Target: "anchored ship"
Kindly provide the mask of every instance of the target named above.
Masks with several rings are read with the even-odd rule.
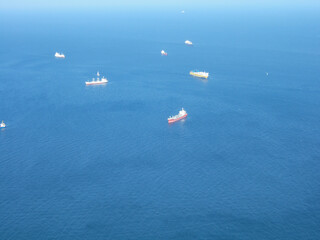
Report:
[[[55,55],[56,58],[65,58],[65,55],[62,53],[60,53],[56,52]]]
[[[161,55],[167,56],[168,55],[163,49],[161,52]]]
[[[6,124],[2,121],[0,125],[0,128],[5,128],[6,126]]]
[[[89,82],[87,81],[85,82],[87,86],[88,85],[95,85],[104,84],[108,82],[108,80],[104,77],[103,77],[100,79],[99,80],[100,74],[101,73],[97,72],[97,76],[96,80],[95,78],[91,79],[93,80]]]
[[[191,41],[187,40],[185,42],[186,45],[193,45],[193,43]]]
[[[174,116],[170,116],[168,119],[168,123],[172,123],[178,121],[187,117],[187,112],[182,108],[183,109],[178,112],[180,113]]]
[[[209,73],[207,72],[194,71],[190,71],[190,75],[202,78],[206,78],[207,79],[209,75]]]

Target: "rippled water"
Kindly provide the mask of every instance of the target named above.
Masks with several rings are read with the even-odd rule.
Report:
[[[320,163],[319,137],[320,77],[320,36],[319,17],[311,13],[294,13],[208,12],[167,12],[68,13],[58,18],[53,14],[25,13],[7,13],[0,16],[1,45],[0,52],[0,116],[7,124],[7,128],[0,131],[0,239],[319,239]],[[109,84],[102,86],[85,86],[84,82],[92,78],[97,71],[108,78]],[[188,111],[188,118],[168,126],[167,116],[178,113],[182,106]],[[211,72],[208,80],[201,80],[187,75],[192,68]],[[67,57],[63,60],[54,58],[55,51],[62,51]],[[193,48],[182,44],[188,39],[194,42]],[[169,53],[166,58],[159,54],[163,48]]]

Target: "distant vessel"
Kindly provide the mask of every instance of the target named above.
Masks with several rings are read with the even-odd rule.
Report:
[[[56,58],[65,58],[65,55],[62,53],[60,53],[56,52],[55,55]]]
[[[167,56],[168,55],[163,49],[161,52],[161,55]]]
[[[5,128],[6,126],[6,124],[2,121],[0,125],[0,128]]]
[[[209,73],[207,72],[194,71],[190,71],[190,75],[202,78],[206,78],[207,79],[209,75]]]
[[[183,109],[178,112],[180,113],[174,116],[170,116],[168,119],[168,123],[172,123],[180,120],[186,117],[187,117],[187,112],[182,108]]]
[[[193,43],[191,41],[187,40],[185,42],[186,45],[193,45]]]
[[[180,12],[183,14],[186,12],[183,10]]]
[[[96,80],[95,78],[91,79],[93,80],[89,82],[87,81],[85,82],[87,86],[88,85],[95,85],[104,84],[108,82],[108,80],[104,77],[103,76],[100,80],[99,78],[100,74],[101,73],[97,72],[97,76]]]

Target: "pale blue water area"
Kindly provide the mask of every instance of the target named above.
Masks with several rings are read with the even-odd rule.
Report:
[[[105,239],[175,239],[320,239],[320,17],[314,12],[300,11],[207,10],[203,12],[190,9],[183,15],[178,11],[96,11],[5,13],[0,14],[0,120],[7,122],[7,128],[0,130],[0,239],[88,239],[92,240]],[[86,87],[84,82],[94,77],[97,71],[108,78],[108,85]],[[166,117],[177,113],[183,106],[188,113],[187,120],[168,125]],[[210,72],[209,80],[201,80],[188,75],[193,68]],[[62,51],[66,56],[65,60],[53,58],[56,51]],[[193,41],[194,47],[183,45],[186,39]],[[160,55],[162,48],[168,52],[167,58]]]

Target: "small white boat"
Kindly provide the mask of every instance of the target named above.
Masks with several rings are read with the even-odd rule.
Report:
[[[180,12],[183,14],[186,12],[183,10]]]
[[[193,45],[193,43],[191,41],[187,40],[185,42],[186,45]]]
[[[5,128],[6,126],[6,124],[2,121],[0,125],[0,128]]]
[[[60,53],[56,52],[55,55],[56,58],[65,58],[65,55],[62,53]]]
[[[161,55],[166,56],[168,55],[163,49],[161,52]]]
[[[99,78],[100,74],[101,73],[97,72],[97,76],[96,80],[94,77],[92,80],[93,81],[86,81],[85,84],[88,85],[94,85],[105,84],[109,81],[104,77],[103,76],[100,80]]]

